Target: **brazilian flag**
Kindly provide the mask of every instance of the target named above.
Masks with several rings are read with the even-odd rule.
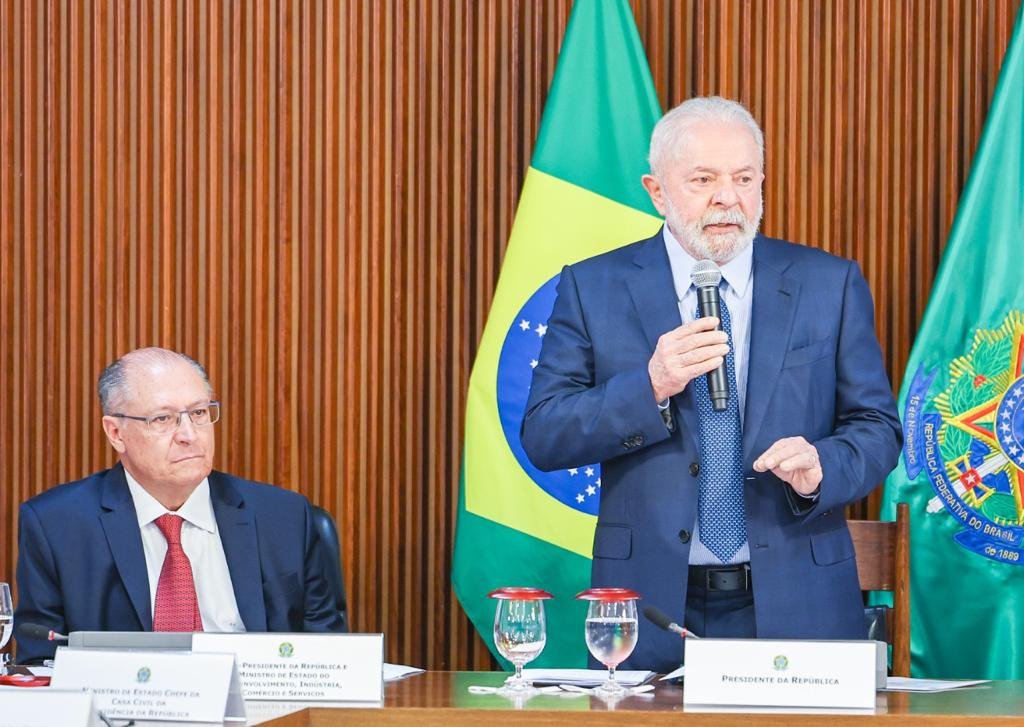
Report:
[[[586,608],[572,597],[589,586],[591,549],[601,486],[599,463],[548,473],[537,470],[526,457],[518,436],[532,377],[555,298],[561,267],[653,234],[661,223],[641,185],[650,133],[661,111],[630,8],[625,0],[577,0],[570,16],[531,164],[528,169],[494,298],[470,380],[467,404],[465,445],[453,567],[453,584],[460,603],[493,652],[494,603],[486,594],[500,586],[534,586],[553,592],[555,600],[547,602],[548,625],[546,650],[531,666],[585,666],[587,653],[582,631]]]
[[[897,502],[909,502],[911,530],[911,642],[912,674],[922,677],[1024,679],[1024,341],[1024,289],[1021,264],[1024,221],[1024,5],[1006,54],[984,129],[919,332],[912,350],[899,399],[906,443],[900,465],[887,481],[882,516],[891,518]]]

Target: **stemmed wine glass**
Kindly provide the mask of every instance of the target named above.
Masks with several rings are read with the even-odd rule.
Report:
[[[13,629],[14,612],[10,590],[8,583],[0,583],[0,652],[5,648],[11,636]],[[5,675],[7,672],[6,664],[8,660],[5,655],[0,654],[0,675]]]
[[[593,691],[600,697],[621,697],[629,691],[615,680],[615,668],[630,655],[636,646],[638,635],[638,624],[636,601],[640,596],[634,591],[624,588],[592,588],[578,594],[577,599],[590,601],[585,627],[585,638],[590,654],[608,668],[608,680]]]
[[[494,624],[494,640],[498,652],[515,666],[515,674],[509,677],[497,693],[507,696],[530,695],[539,692],[522,675],[523,666],[537,657],[544,648],[546,641],[546,624],[543,601],[552,598],[551,594],[540,589],[519,587],[505,587],[491,592],[488,597],[498,600]]]

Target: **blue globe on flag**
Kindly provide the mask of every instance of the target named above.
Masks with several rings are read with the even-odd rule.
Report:
[[[509,327],[502,346],[497,369],[497,400],[499,417],[506,440],[518,463],[533,482],[549,495],[571,508],[590,515],[597,515],[601,485],[599,464],[589,464],[564,470],[544,472],[534,466],[523,449],[520,438],[520,425],[524,417],[534,368],[538,365],[542,343],[557,294],[557,284],[560,276],[556,275],[539,288],[524,304]]]

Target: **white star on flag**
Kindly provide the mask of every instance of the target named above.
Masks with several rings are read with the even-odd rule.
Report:
[[[568,470],[568,471],[571,476],[576,476],[578,473],[578,469],[574,468],[572,468]]]
[[[587,477],[591,477],[593,476],[595,472],[593,468],[592,467],[588,467],[585,469],[585,473]]]
[[[601,478],[598,478],[595,482],[596,486],[600,488],[601,486]]]
[[[546,333],[548,327],[544,324],[538,324],[535,330],[538,336],[543,337]]]
[[[586,489],[587,494],[588,496],[592,496],[596,494],[596,489],[593,485],[589,485]]]
[[[582,494],[578,494],[575,500],[579,503],[583,503],[585,500],[584,496]]]
[[[529,366],[530,364],[531,369],[535,368],[539,363],[538,360],[534,359],[532,360],[531,360]]]
[[[531,325],[530,321],[523,319],[519,325],[520,329],[525,332],[530,329]]]

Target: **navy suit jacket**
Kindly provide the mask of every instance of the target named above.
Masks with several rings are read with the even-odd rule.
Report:
[[[110,469],[46,491],[21,505],[19,522],[18,603],[15,623],[35,623],[63,633],[81,630],[114,631],[152,631],[151,598],[141,535],[135,509],[121,464]],[[239,612],[248,632],[344,631],[346,626],[330,595],[319,555],[320,543],[307,499],[296,493],[214,471],[209,474],[210,494]],[[18,638],[18,661],[29,662],[53,655],[55,644],[28,638]]]
[[[868,287],[856,264],[808,247],[759,236],[753,246],[753,297],[743,440],[745,498],[757,635],[766,638],[866,638],[863,607],[844,506],[867,495],[895,466],[903,437],[874,329],[873,308]],[[524,447],[533,462],[545,471],[602,462],[601,501],[593,548],[592,585],[630,587],[683,624],[690,539],[697,512],[698,452],[696,410],[690,386],[671,400],[672,428],[667,427],[654,399],[647,366],[660,336],[682,324],[667,254],[661,234],[563,269],[521,430]],[[824,476],[817,502],[804,501],[772,473],[754,473],[752,461],[779,438],[801,435],[817,447]],[[680,664],[681,640],[644,620],[635,652],[623,668],[668,670]]]

